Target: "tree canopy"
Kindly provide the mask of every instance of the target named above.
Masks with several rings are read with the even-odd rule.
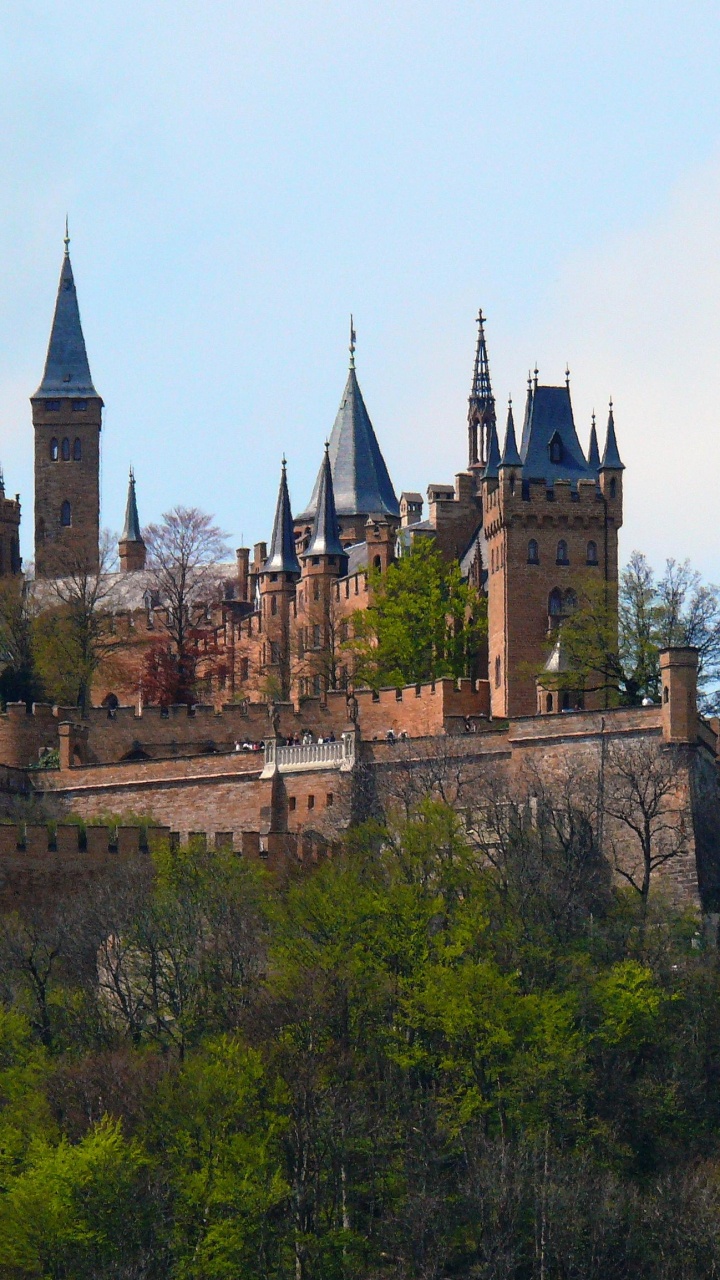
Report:
[[[385,575],[371,569],[369,580],[372,602],[368,608],[352,615],[353,636],[347,646],[355,660],[355,681],[377,687],[383,685],[401,685],[436,679],[446,675],[456,677],[473,674],[481,641],[486,632],[486,600],[475,589],[463,580],[458,561],[446,562],[433,542],[424,538],[415,540],[410,550],[389,566]]]

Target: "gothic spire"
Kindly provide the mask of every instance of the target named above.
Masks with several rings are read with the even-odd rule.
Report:
[[[512,405],[512,400],[509,398],[505,439],[502,457],[500,464],[502,466],[507,466],[522,467],[522,461],[517,446]]]
[[[281,476],[269,554],[263,566],[265,572],[276,572],[295,575],[300,575],[300,565],[296,554],[292,515],[287,484],[286,469],[286,461],[283,456]]]
[[[120,538],[121,542],[143,543],[137,508],[135,478],[132,466],[129,473],[128,491],[124,527]]]
[[[80,317],[76,290],[69,253],[69,238],[66,225],[65,245],[54,315],[43,378],[34,398],[85,397],[97,397],[90,372]]]
[[[625,469],[620,457],[616,439],[614,422],[613,403],[611,398],[609,405],[609,411],[606,436],[605,446],[602,458],[601,469],[605,469],[624,470]]]
[[[488,456],[490,426],[495,423],[495,403],[491,385],[487,348],[484,330],[485,319],[481,309],[477,316],[478,334],[471,390],[468,401],[469,467],[482,465]]]
[[[600,459],[596,428],[595,414],[593,410],[591,425],[591,429],[588,452],[588,466],[595,471],[599,470],[600,464]]]
[[[316,486],[318,498],[310,541],[303,558],[314,556],[334,556],[345,557],[346,553],[340,539],[340,533],[335,503],[332,473],[329,454],[329,444],[325,443],[325,451]]]

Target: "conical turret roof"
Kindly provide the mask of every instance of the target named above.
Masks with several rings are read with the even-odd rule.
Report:
[[[333,480],[337,513],[344,516],[384,514],[399,518],[399,504],[358,383],[353,359],[339,408],[329,440],[329,457]],[[308,508],[299,519],[308,520],[317,509],[320,477],[316,482]]]
[[[329,452],[329,445],[326,445],[323,460],[316,485],[317,503],[309,545],[304,553],[304,557],[317,556],[339,556],[344,557],[346,553],[341,541],[334,496],[333,480]]]
[[[620,458],[615,431],[613,407],[612,400],[610,403],[605,444],[601,466],[602,469],[606,469],[625,470],[624,465]]]
[[[281,476],[272,535],[269,553],[263,566],[264,572],[277,572],[299,575],[301,571],[295,548],[293,522],[286,476],[286,463],[283,457]]]
[[[124,528],[120,537],[121,542],[130,542],[143,543],[138,515],[135,480],[133,469],[130,467],[126,508]]]
[[[588,452],[588,466],[595,471],[599,470],[600,464],[600,459],[595,420],[595,415],[593,412]]]
[[[40,385],[33,398],[97,397],[90,371],[80,317],[77,295],[68,248],[69,241],[66,235],[66,247],[62,265],[53,321],[43,377]]]
[[[502,457],[500,464],[502,466],[507,466],[522,467],[522,461],[517,446],[512,407],[512,403],[509,401],[508,410],[505,439]]]
[[[497,479],[499,468],[501,461],[496,427],[494,420],[491,425],[488,441],[488,456],[483,475],[483,479]]]

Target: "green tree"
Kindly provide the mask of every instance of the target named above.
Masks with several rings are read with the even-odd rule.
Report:
[[[355,612],[352,619],[353,635],[347,646],[354,658],[356,682],[369,684],[376,688],[382,685],[399,685],[436,679],[445,676],[459,677],[474,673],[480,644],[486,633],[486,601],[476,590],[463,580],[457,560],[447,563],[430,539],[418,539],[407,554],[389,566],[385,576],[372,569],[369,576],[372,603],[367,610]]]

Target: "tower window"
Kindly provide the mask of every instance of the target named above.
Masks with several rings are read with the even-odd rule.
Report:
[[[61,510],[61,518],[60,522],[63,527],[70,527],[72,523],[72,518],[71,505],[69,501],[65,500],[62,505]]]
[[[562,594],[559,588],[554,588],[551,592],[548,599],[548,613],[551,618],[559,618],[562,614],[563,607],[562,604]]]
[[[569,563],[567,543],[562,538],[557,545],[557,550],[556,563],[560,565],[568,565]]]
[[[617,486],[615,477],[610,480],[610,498],[615,500],[616,494]]]
[[[61,404],[60,400],[49,400],[45,402],[45,410],[48,412],[60,412]]]
[[[62,460],[66,461],[70,460],[70,442],[67,437],[62,440],[61,452]]]
[[[586,563],[589,565],[597,565],[598,561],[597,544],[593,541],[588,541],[587,546]]]
[[[527,562],[530,564],[539,564],[539,548],[538,543],[534,538],[528,541]]]
[[[59,447],[57,438],[52,438],[50,445],[50,457],[51,461],[57,461],[59,454]]]
[[[74,441],[73,448],[73,459],[76,461],[80,461],[82,458],[82,444],[81,440],[78,436]]]
[[[500,656],[496,656],[495,661],[494,673],[495,675],[495,687],[499,689],[501,682],[501,660]]]
[[[375,555],[373,562],[373,566],[377,573],[381,573],[382,569],[382,561],[380,555]]]
[[[277,598],[274,594],[271,597],[271,614],[276,616],[277,612]]]
[[[87,410],[87,400],[74,400],[72,403],[72,411],[83,411]]]

